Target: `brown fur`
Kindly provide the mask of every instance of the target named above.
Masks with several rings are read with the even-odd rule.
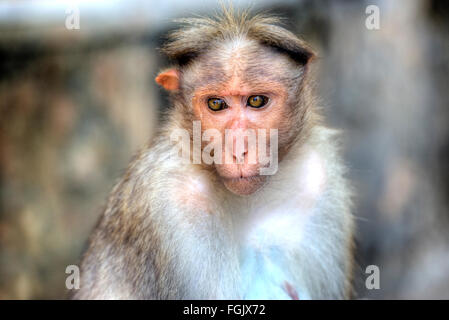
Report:
[[[298,165],[311,154],[320,159],[318,168],[322,168],[326,183],[324,191],[310,202],[320,201],[319,212],[306,212],[319,222],[311,235],[305,234],[306,243],[301,243],[291,254],[288,249],[286,270],[298,268],[298,274],[305,273],[303,284],[311,298],[348,298],[350,290],[352,219],[350,213],[350,195],[343,176],[344,170],[333,142],[334,134],[323,126],[316,107],[309,65],[315,54],[306,43],[278,25],[279,19],[265,15],[250,17],[247,12],[237,14],[225,8],[223,14],[214,18],[195,18],[182,20],[183,27],[173,33],[163,50],[175,63],[174,68],[160,74],[156,81],[171,91],[173,106],[169,113],[167,122],[153,143],[145,148],[134,158],[125,175],[112,191],[105,210],[90,239],[81,267],[81,289],[74,295],[77,299],[153,299],[242,298],[246,291],[238,288],[241,282],[238,254],[241,244],[236,238],[241,226],[254,224],[251,214],[258,203],[265,207],[280,205],[287,200],[297,198],[295,182],[296,172],[303,174]],[[174,147],[168,143],[171,132],[177,128],[192,129],[192,120],[199,119],[198,106],[191,101],[202,92],[218,92],[222,90],[233,90],[234,74],[242,84],[254,85],[263,78],[265,86],[286,94],[284,108],[279,122],[281,167],[278,174],[269,178],[267,184],[248,198],[236,196],[227,192],[214,169],[204,165],[181,164],[168,156]],[[239,58],[232,59],[225,54],[232,43],[237,43]],[[288,296],[297,298],[298,294],[290,282],[281,282],[281,286],[288,289]],[[304,205],[299,197],[299,207]]]

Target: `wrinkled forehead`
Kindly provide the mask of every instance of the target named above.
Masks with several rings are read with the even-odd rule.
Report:
[[[232,83],[236,86],[244,87],[248,90],[262,90],[266,87],[269,88],[286,86],[293,80],[297,78],[301,75],[302,69],[298,64],[291,60],[288,56],[273,49],[262,45],[253,40],[249,40],[244,38],[239,38],[211,44],[210,49],[206,52],[200,55],[183,73],[183,80],[187,86],[201,91],[206,90],[218,90],[227,86]]]

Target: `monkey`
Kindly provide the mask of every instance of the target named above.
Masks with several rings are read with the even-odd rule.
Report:
[[[158,135],[135,156],[124,175],[111,191],[106,207],[91,235],[81,263],[81,284],[73,299],[346,299],[352,296],[353,242],[352,192],[340,152],[339,131],[327,127],[321,114],[311,69],[316,53],[306,42],[284,28],[278,17],[264,13],[254,14],[226,9],[214,16],[182,19],[180,28],[172,32],[161,50],[174,64],[157,75],[156,82],[168,92],[171,105]],[[178,129],[189,133],[189,139],[184,147],[191,147],[197,134],[201,139],[197,154],[207,154],[215,160],[211,163],[193,160],[195,151],[179,157],[180,147],[171,139]],[[247,130],[257,131],[267,144],[264,152],[262,145],[251,143]],[[211,144],[214,148],[209,153],[204,151]],[[250,154],[256,154],[256,160],[250,161]],[[210,131],[212,138],[203,139]],[[265,154],[268,160],[259,161]]]

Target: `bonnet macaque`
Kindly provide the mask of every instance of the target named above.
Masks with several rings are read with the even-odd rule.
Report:
[[[314,96],[310,66],[315,55],[307,44],[279,25],[278,19],[267,15],[251,16],[225,9],[218,17],[184,19],[179,29],[172,33],[162,50],[173,62],[173,66],[161,72],[155,81],[168,91],[172,104],[165,123],[154,140],[135,157],[124,176],[113,189],[104,212],[91,237],[81,265],[81,286],[74,297],[80,299],[341,299],[350,297],[351,289],[353,220],[350,211],[350,195],[336,141],[336,132],[323,126]]]

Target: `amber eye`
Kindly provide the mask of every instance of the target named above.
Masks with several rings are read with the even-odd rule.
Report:
[[[208,106],[211,110],[215,111],[219,111],[225,109],[227,106],[224,100],[223,99],[215,98],[211,98],[209,99],[208,100]]]
[[[248,98],[247,105],[252,107],[255,108],[259,108],[265,105],[268,101],[268,97],[261,95],[253,95],[255,96],[251,96]]]

